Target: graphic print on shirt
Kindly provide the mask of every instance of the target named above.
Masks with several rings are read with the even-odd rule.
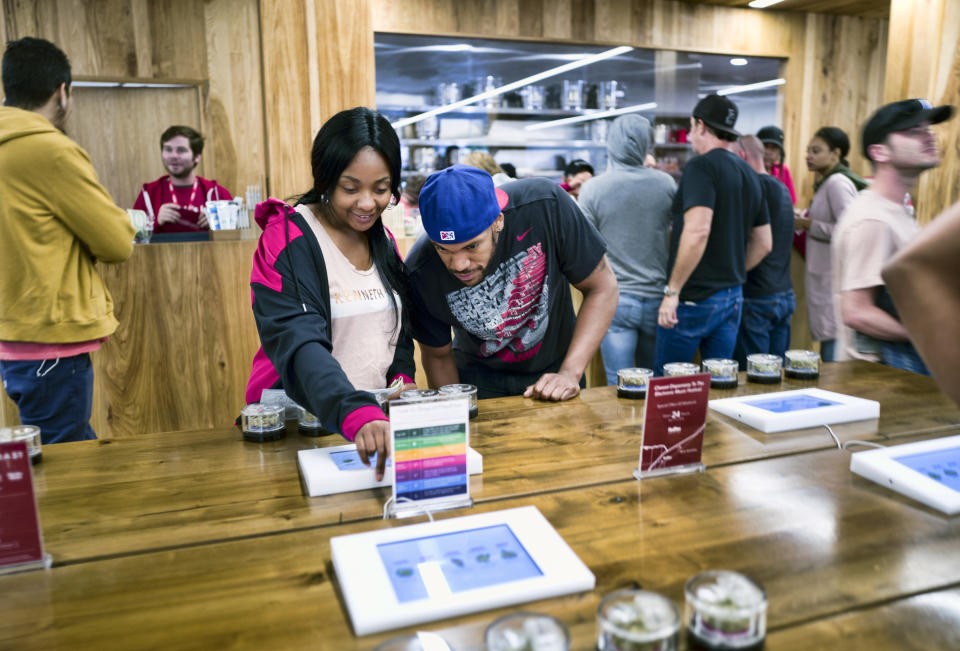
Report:
[[[464,288],[446,295],[451,313],[463,329],[483,341],[479,354],[485,358],[494,355],[503,361],[510,363],[522,362],[534,356],[540,348],[548,326],[549,291],[546,281],[546,259],[542,249],[540,242],[499,265],[496,270],[475,287]]]

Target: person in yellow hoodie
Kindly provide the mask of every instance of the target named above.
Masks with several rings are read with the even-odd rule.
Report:
[[[135,232],[127,215],[100,184],[87,153],[63,132],[71,104],[71,71],[67,56],[51,42],[32,37],[9,42],[2,58],[4,105],[0,109],[0,340],[0,372],[6,392],[17,405],[22,423],[40,426],[43,444],[97,438],[89,423],[92,405],[93,374],[89,353],[97,349],[117,327],[111,296],[95,268],[96,261],[117,263],[130,257]]]

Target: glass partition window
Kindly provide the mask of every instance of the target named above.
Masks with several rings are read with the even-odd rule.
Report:
[[[579,158],[589,161],[599,172],[606,168],[606,130],[615,115],[638,111],[654,124],[656,158],[661,169],[678,174],[690,153],[686,137],[690,112],[700,97],[712,92],[730,94],[741,110],[737,129],[750,134],[766,124],[777,124],[781,59],[751,57],[737,60],[730,56],[607,46],[377,33],[375,39],[377,108],[393,122],[402,139],[405,171],[426,173],[460,161],[473,149],[491,153],[497,161],[514,163],[520,176],[541,175],[558,177],[567,161]]]

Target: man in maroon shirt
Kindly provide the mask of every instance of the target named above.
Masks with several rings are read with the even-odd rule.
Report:
[[[232,199],[231,194],[214,180],[209,180],[196,175],[195,170],[202,153],[205,138],[189,126],[170,126],[160,137],[162,163],[168,174],[154,181],[143,185],[133,208],[145,211],[154,223],[154,233],[196,232],[208,229],[207,217],[203,209],[207,201]]]

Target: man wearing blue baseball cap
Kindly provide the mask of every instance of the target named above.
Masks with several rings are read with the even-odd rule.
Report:
[[[406,258],[414,305],[413,336],[420,342],[422,362],[431,387],[461,382],[477,385],[479,398],[519,395],[546,400],[567,400],[577,395],[583,383],[583,373],[609,326],[617,305],[617,282],[606,260],[604,241],[563,190],[546,179],[526,179],[495,188],[490,175],[476,168],[459,165],[431,174],[420,193],[420,211],[425,231]],[[585,295],[578,317],[574,313],[569,287],[570,283]]]

